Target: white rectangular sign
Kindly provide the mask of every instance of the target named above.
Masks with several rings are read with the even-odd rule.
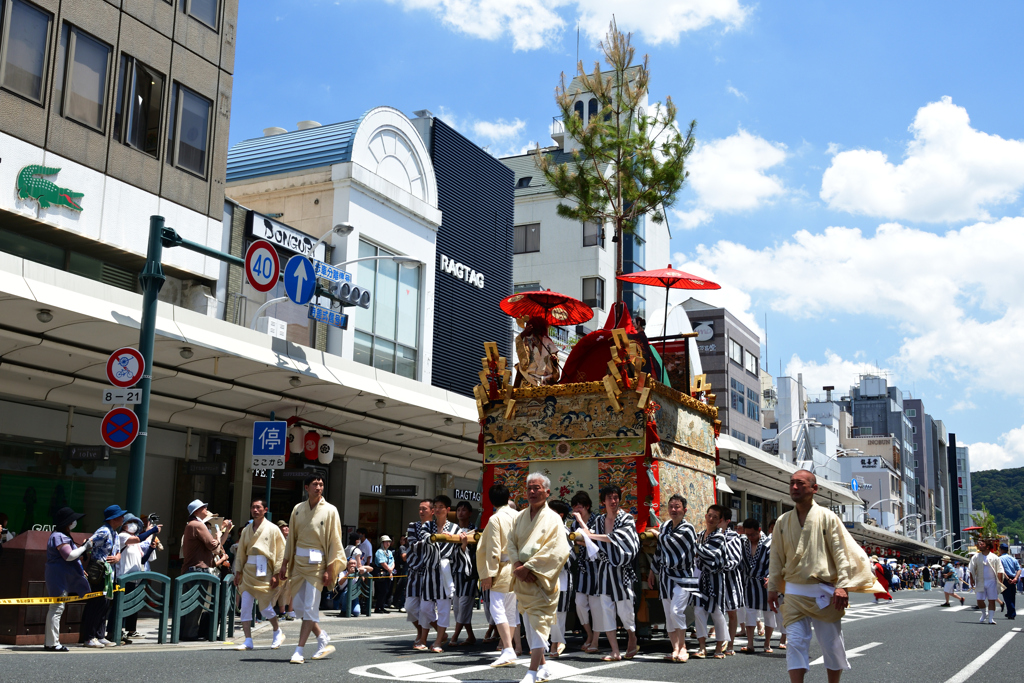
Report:
[[[111,388],[102,391],[102,404],[109,404],[120,405],[131,404],[137,404],[142,402],[142,390],[138,388],[119,389]]]
[[[285,469],[285,458],[282,456],[252,456],[252,467],[254,470],[259,469]]]

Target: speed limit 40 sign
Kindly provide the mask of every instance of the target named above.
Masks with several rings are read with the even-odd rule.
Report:
[[[258,291],[264,293],[271,291],[277,284],[280,274],[280,262],[275,246],[268,241],[264,240],[256,240],[249,247],[246,253],[245,264],[245,271],[247,280],[252,287]]]

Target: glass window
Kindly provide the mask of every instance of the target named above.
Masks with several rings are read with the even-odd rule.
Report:
[[[583,222],[583,246],[599,246],[604,248],[605,244],[604,235],[601,225],[595,223]]]
[[[584,115],[584,104],[581,100],[574,103],[574,113],[582,122]]]
[[[583,302],[593,308],[603,308],[604,292],[604,280],[598,277],[583,278]]]
[[[166,159],[170,163],[205,178],[208,146],[209,129],[212,112],[212,102],[180,84],[175,84],[172,94],[169,132],[169,152]]]
[[[758,404],[751,400],[748,395],[747,412],[747,416],[751,419],[756,421],[760,421],[760,413]]]
[[[738,430],[732,429],[731,432],[731,436],[741,441],[746,441],[746,435]]]
[[[912,418],[916,417],[916,409],[911,409],[909,408],[905,410],[905,412],[906,416]]]
[[[159,148],[159,132],[164,81],[164,76],[127,55],[123,54],[120,61],[120,73],[117,98],[115,104],[114,139],[158,158]]]
[[[520,189],[529,187],[532,180],[532,176],[524,176],[519,179],[516,184],[516,189]]]
[[[730,359],[738,363],[742,364],[743,356],[743,350],[741,345],[730,338],[729,343],[729,355]]]
[[[514,226],[514,254],[539,252],[540,232],[540,224],[538,223]]]
[[[761,442],[753,437],[749,436],[747,438],[748,445],[749,444],[755,447],[759,448],[761,444]]]
[[[187,6],[189,14],[217,31],[218,9],[219,0],[188,0]]]
[[[590,98],[588,105],[588,122],[593,120],[598,113],[599,107],[598,102],[596,98]]]
[[[61,37],[61,47],[59,53],[57,86],[55,90],[60,99],[63,116],[101,132],[104,128],[106,94],[111,48],[72,26],[65,24]]]
[[[873,429],[870,427],[861,427],[859,432],[861,436],[869,436],[873,434]]]
[[[2,32],[0,40],[0,84],[3,88],[42,105],[52,20],[52,15],[22,0],[6,0],[2,5]]]
[[[744,393],[733,390],[731,393],[731,407],[741,415],[745,413],[744,398]]]
[[[536,291],[540,291],[541,286],[539,282],[531,282],[529,283],[525,283],[515,284],[513,293],[529,292]]]
[[[744,366],[747,371],[755,375],[758,375],[758,366],[759,358],[748,351],[744,350]]]
[[[356,273],[356,284],[372,293],[370,309],[357,308],[354,316],[356,327],[353,360],[382,370],[415,379],[417,370],[420,297],[422,267],[405,268],[390,259],[359,261]],[[393,256],[391,252],[360,239],[358,257]]]

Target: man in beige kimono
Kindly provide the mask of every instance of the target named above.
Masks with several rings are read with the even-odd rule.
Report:
[[[234,569],[236,587],[241,593],[241,621],[245,640],[238,650],[250,650],[254,649],[251,632],[254,600],[259,602],[262,617],[270,621],[274,629],[271,649],[278,649],[285,639],[279,625],[275,605],[282,583],[277,574],[284,565],[286,541],[278,526],[265,521],[266,509],[265,502],[258,498],[252,501],[250,512],[253,520],[241,532],[237,546]]]
[[[550,479],[540,472],[533,472],[526,479],[528,507],[517,516],[508,539],[508,555],[513,564],[512,586],[516,596],[531,653],[530,668],[521,683],[536,683],[550,679],[551,675],[546,666],[545,653],[552,625],[555,621],[559,598],[559,577],[568,557],[570,549],[561,517],[546,505],[550,494]]]
[[[508,550],[508,537],[518,513],[509,507],[509,490],[504,484],[493,484],[488,491],[488,497],[494,509],[479,539],[476,552],[478,571],[481,581],[481,590],[487,595],[490,613],[500,638],[502,648],[499,657],[491,666],[502,667],[514,664],[517,656],[513,646],[512,635],[518,621],[516,596],[511,587],[511,565]]]
[[[791,683],[802,683],[810,665],[809,652],[812,628],[820,645],[829,683],[838,683],[843,671],[849,669],[841,627],[841,620],[849,603],[848,592],[874,593],[879,590],[865,553],[850,536],[843,523],[834,513],[817,505],[812,498],[818,489],[815,475],[805,469],[794,473],[790,480],[790,495],[796,507],[778,519],[773,532],[768,584],[768,606],[774,613],[779,611],[779,594],[783,592],[782,615],[788,635],[787,661]]]
[[[290,532],[287,539],[284,565],[278,575],[280,581],[289,576],[287,587],[292,609],[302,621],[298,644],[289,662],[297,664],[304,663],[304,648],[310,632],[316,635],[318,648],[312,659],[320,660],[334,652],[328,634],[319,628],[319,607],[321,592],[324,586],[334,586],[342,567],[344,552],[338,509],[323,499],[324,481],[318,473],[304,479],[304,487],[309,499],[294,506],[289,522]]]

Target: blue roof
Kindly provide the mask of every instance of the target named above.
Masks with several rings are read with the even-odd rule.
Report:
[[[230,148],[228,152],[226,180],[230,182],[290,172],[298,170],[322,167],[351,161],[352,141],[355,131],[363,118],[355,120],[246,140]]]

